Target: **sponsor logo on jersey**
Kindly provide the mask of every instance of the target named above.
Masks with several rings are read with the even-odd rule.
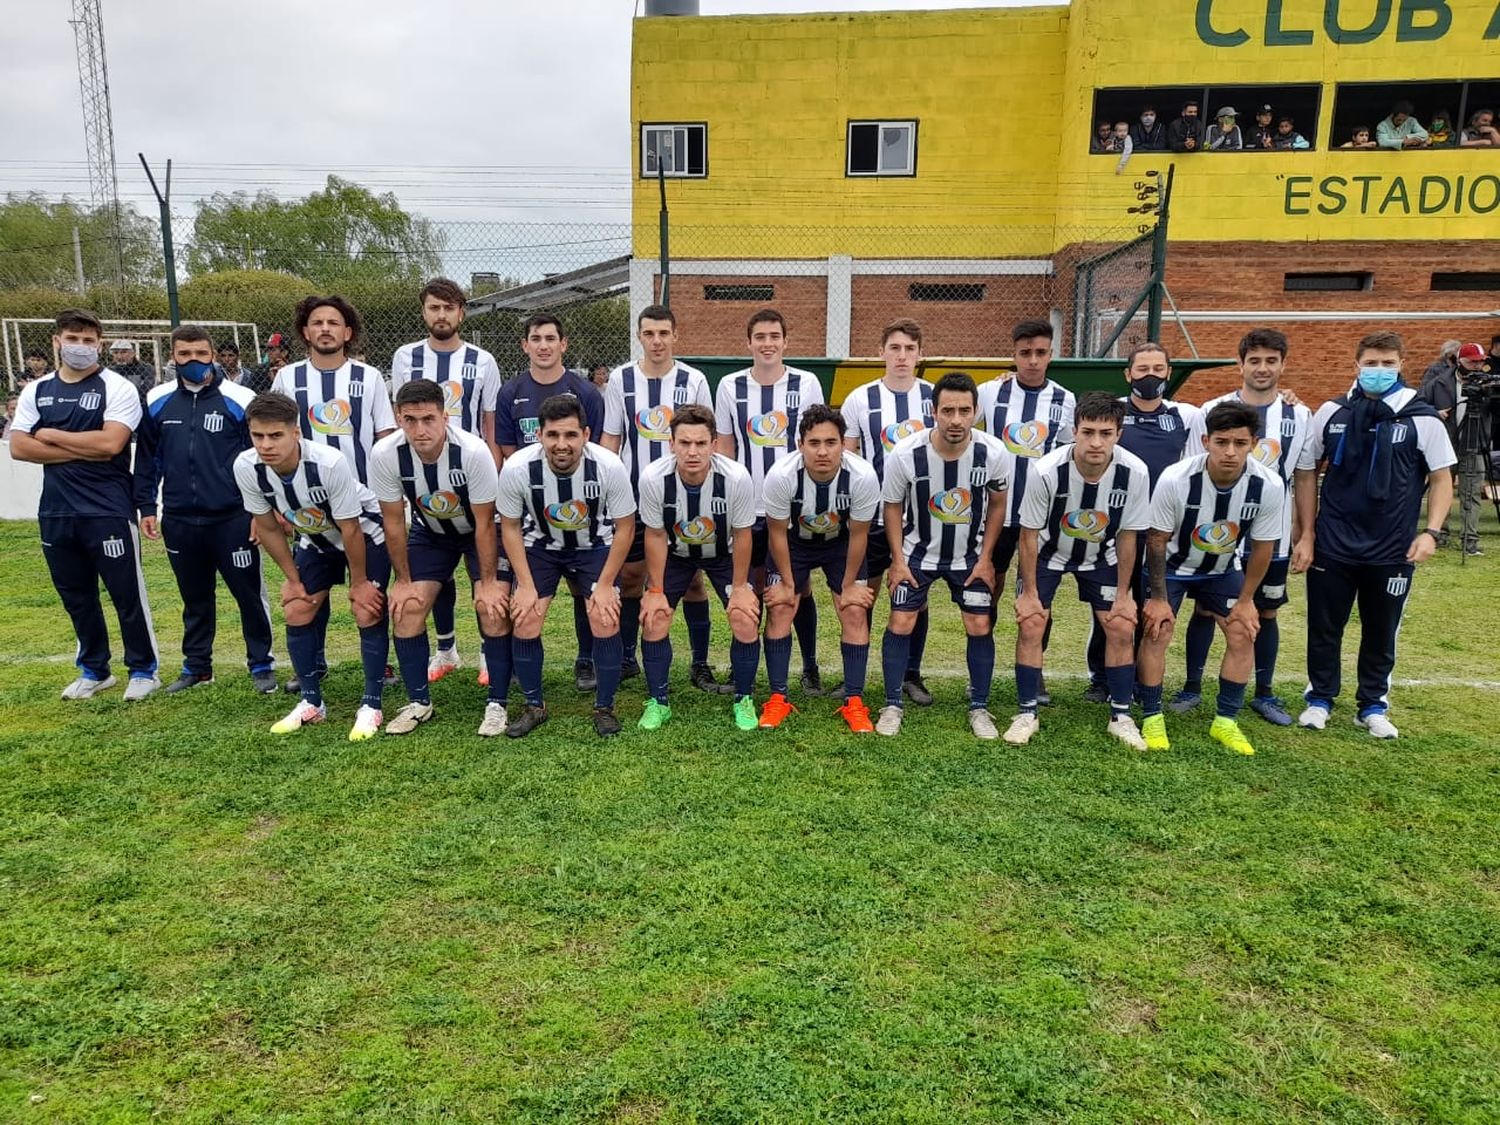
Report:
[[[217,412],[212,412],[205,415],[203,419],[203,427],[207,433],[218,433],[222,431],[225,416]]]
[[[103,403],[103,396],[98,392],[90,391],[82,394],[78,400],[80,408],[87,411],[93,411],[99,409]]]
[[[419,496],[417,502],[422,513],[431,518],[442,520],[452,520],[463,516],[463,506],[460,498],[455,492],[443,490]]]
[[[440,384],[443,391],[445,413],[450,416],[457,416],[461,415],[465,389],[461,381],[449,380]]]
[[[700,516],[695,519],[677,522],[674,526],[676,539],[680,542],[692,546],[704,546],[714,542],[717,526],[715,520],[708,516]]]
[[[1069,538],[1078,539],[1091,543],[1099,543],[1104,540],[1109,526],[1108,512],[1095,509],[1078,509],[1065,514],[1060,525],[1062,533]]]
[[[308,410],[308,418],[314,432],[327,436],[348,436],[353,434],[352,415],[349,403],[341,399],[333,399],[326,402],[312,405]]]
[[[1268,468],[1276,469],[1278,466],[1282,448],[1281,444],[1276,438],[1264,437],[1258,440],[1251,454],[1252,458]]]
[[[1198,525],[1192,533],[1191,542],[1193,547],[1207,554],[1224,554],[1233,550],[1238,542],[1240,529],[1239,524],[1233,521],[1216,521]]]
[[[1016,456],[1031,458],[1039,457],[1044,453],[1050,429],[1047,423],[1038,421],[1008,423],[1003,429],[1001,437],[1006,448]]]
[[[588,505],[583,499],[574,499],[548,505],[545,510],[547,523],[554,529],[565,532],[577,532],[587,530],[589,523]]]
[[[914,418],[909,418],[903,421],[890,423],[883,428],[880,436],[885,452],[890,452],[899,441],[914,434],[922,432],[927,428],[923,420]]]
[[[334,525],[322,507],[308,506],[284,513],[288,523],[298,530],[307,534],[319,534],[331,531]]]
[[[960,524],[972,522],[972,495],[969,489],[955,488],[937,493],[930,499],[928,505],[930,513],[943,524]]]
[[[657,406],[641,410],[636,413],[635,422],[639,436],[643,440],[658,442],[666,442],[671,440],[670,426],[674,412],[671,407]]]
[[[762,447],[785,446],[788,430],[788,417],[783,411],[774,411],[766,414],[753,415],[748,418],[746,426],[747,436],[752,445]]]
[[[540,427],[540,420],[535,417],[521,417],[517,422],[523,444],[532,444],[537,441]]]
[[[801,516],[799,523],[808,534],[824,536],[838,533],[842,521],[840,515],[834,511]]]

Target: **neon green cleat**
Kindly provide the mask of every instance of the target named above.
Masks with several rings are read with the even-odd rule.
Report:
[[[1215,716],[1210,729],[1210,736],[1230,750],[1241,755],[1254,755],[1256,750],[1241,730],[1236,720],[1223,716]]]
[[[735,703],[733,709],[735,724],[741,731],[749,731],[759,729],[759,716],[752,697],[747,695],[739,698]]]
[[[1147,750],[1167,750],[1171,748],[1167,733],[1163,714],[1159,713],[1144,717],[1141,732],[1145,742]]]
[[[648,698],[644,704],[643,713],[637,724],[639,729],[647,731],[656,731],[671,718],[672,714],[671,708],[653,698]]]

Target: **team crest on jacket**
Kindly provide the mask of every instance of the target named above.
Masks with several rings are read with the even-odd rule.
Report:
[[[207,433],[218,433],[222,431],[224,420],[224,415],[216,411],[206,414],[203,418],[203,427]]]

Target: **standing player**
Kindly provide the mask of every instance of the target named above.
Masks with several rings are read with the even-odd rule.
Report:
[[[621,668],[619,632],[620,600],[617,581],[634,536],[636,504],[627,473],[618,456],[589,441],[590,434],[583,405],[575,395],[559,394],[540,403],[540,441],[507,458],[500,475],[499,511],[502,518],[503,545],[513,571],[512,619],[514,668],[527,706],[506,728],[508,737],[521,738],[548,718],[542,694],[543,647],[541,637],[546,614],[560,581],[566,578],[585,598],[598,664],[593,728],[600,737],[616,734],[622,729],[613,709]]]
[[[676,410],[670,424],[670,453],[644,467],[639,478],[640,516],[646,543],[647,584],[642,601],[642,654],[649,694],[638,726],[651,732],[671,718],[667,683],[673,654],[669,634],[674,607],[699,574],[705,574],[725,605],[732,636],[730,651],[735,724],[742,730],[756,730],[758,722],[752,694],[760,656],[760,603],[749,579],[752,529],[755,522],[754,490],[748,472],[728,457],[713,453],[715,419],[710,409],[691,403]]]
[[[393,396],[408,382],[417,379],[431,380],[442,388],[446,415],[451,424],[482,440],[489,448],[495,467],[500,463],[500,452],[495,440],[495,405],[501,382],[498,366],[492,354],[463,340],[459,332],[465,317],[466,299],[462,289],[450,279],[439,277],[428,282],[419,293],[420,312],[429,331],[427,339],[398,347],[392,359],[390,387]],[[456,646],[455,623],[456,588],[452,578],[444,582],[431,609],[438,643],[428,670],[429,682],[436,682],[462,664]]]
[[[1149,596],[1143,611],[1144,633],[1139,652],[1138,674],[1145,743],[1150,750],[1170,748],[1161,703],[1165,656],[1171,641],[1175,616],[1184,596],[1191,595],[1197,607],[1208,611],[1224,633],[1226,649],[1220,671],[1217,714],[1210,728],[1211,738],[1239,754],[1254,754],[1254,748],[1238,726],[1237,718],[1254,661],[1254,638],[1260,623],[1252,595],[1262,583],[1281,532],[1285,489],[1278,474],[1250,457],[1259,435],[1259,416],[1254,408],[1240,403],[1221,403],[1206,416],[1203,452],[1165,470],[1154,489],[1147,553]],[[1246,540],[1252,543],[1242,569],[1239,552]]]
[[[245,409],[253,447],[237,456],[232,469],[246,509],[253,515],[260,543],[284,573],[281,597],[289,650],[302,699],[291,712],[272,726],[271,733],[286,734],[326,719],[327,711],[321,694],[330,589],[347,579],[349,599],[358,630],[365,689],[348,740],[361,741],[373,738],[381,729],[384,668],[389,641],[384,592],[390,569],[377,502],[337,450],[301,437],[299,423],[308,411],[286,396],[272,392],[256,397]],[[278,513],[300,534],[293,552],[277,520]]]
[[[921,360],[922,330],[915,320],[903,319],[888,324],[882,333],[881,354],[886,369],[882,378],[858,387],[846,397],[841,410],[847,426],[845,445],[851,452],[861,455],[883,478],[885,458],[900,440],[932,426],[932,385],[916,375]],[[909,663],[901,689],[908,700],[922,706],[931,705],[932,697],[921,677],[920,669],[926,643],[930,614],[925,608],[918,615],[911,635]],[[890,549],[882,524],[883,503],[868,530],[867,573],[871,589],[877,589],[891,562]],[[873,604],[867,616],[867,625],[873,622]]]
[[[1019,712],[1004,735],[1006,742],[1024,746],[1037,731],[1045,637],[1052,602],[1065,574],[1072,573],[1077,583],[1079,600],[1087,603],[1106,638],[1106,675],[1112,711],[1106,732],[1136,750],[1147,747],[1129,713],[1134,689],[1134,635],[1138,612],[1129,583],[1119,578],[1135,573],[1139,534],[1149,529],[1151,510],[1149,476],[1143,462],[1118,446],[1126,407],[1108,393],[1092,393],[1078,402],[1073,421],[1074,443],[1054,450],[1034,463],[1022,512],[1018,553],[1016,679]]]
[[[1283,528],[1264,581],[1253,595],[1261,626],[1255,637],[1255,693],[1249,704],[1253,711],[1274,725],[1287,726],[1293,722],[1282,701],[1274,695],[1274,676],[1279,650],[1278,610],[1288,602],[1287,579],[1296,511],[1296,531],[1299,536],[1311,528],[1316,502],[1316,467],[1308,444],[1312,414],[1305,405],[1288,403],[1279,391],[1288,347],[1287,337],[1276,329],[1258,328],[1245,335],[1239,345],[1242,388],[1204,404],[1205,413],[1221,402],[1239,402],[1255,408],[1260,418],[1260,435],[1251,457],[1280,476],[1291,502],[1283,505]],[[1186,642],[1186,684],[1167,707],[1178,714],[1194,709],[1201,701],[1201,680],[1215,631],[1213,617],[1197,611],[1188,624]]]
[[[918,613],[926,606],[930,586],[942,579],[960,610],[967,639],[970,730],[983,741],[999,738],[993,717],[987,709],[995,660],[992,607],[996,582],[991,555],[1002,526],[1013,457],[990,435],[976,431],[978,392],[971,377],[959,371],[944,375],[933,388],[935,428],[906,437],[888,454],[883,488],[884,524],[892,558],[888,579],[892,607],[882,646],[885,699],[876,727],[878,734],[892,736],[900,732],[903,714],[901,685],[908,662],[908,649]]]
[[[1394,739],[1400,734],[1387,715],[1397,636],[1415,567],[1431,557],[1452,503],[1454,451],[1437,411],[1401,382],[1402,340],[1396,333],[1380,332],[1362,338],[1356,350],[1357,386],[1346,395],[1322,405],[1312,420],[1311,456],[1327,465],[1314,528],[1304,530],[1294,549],[1293,571],[1307,570],[1309,684],[1299,725],[1322,730],[1339,693],[1342,639],[1353,604],[1358,601],[1361,633],[1355,723],[1377,738]],[[1414,537],[1424,492],[1428,493],[1426,524]]]
[[[757,587],[763,587],[763,570],[767,556],[764,495],[764,477],[776,462],[795,451],[800,411],[824,399],[816,375],[784,364],[787,341],[785,317],[774,308],[763,308],[751,315],[747,327],[752,366],[724,377],[717,387],[715,402],[718,435],[715,451],[738,461],[750,474],[755,487],[757,522],[754,534],[752,561]],[[817,615],[814,599],[804,598],[793,620],[803,661],[802,686],[809,695],[821,695],[823,689],[816,656]]]
[[[811,598],[811,575],[821,570],[829,586],[841,625],[844,705],[838,709],[852,733],[874,732],[863,697],[869,654],[869,612],[874,602],[874,591],[867,583],[866,559],[870,525],[881,504],[881,483],[873,467],[843,447],[846,430],[843,415],[820,402],[801,411],[797,452],[779,461],[766,475],[763,494],[768,534],[766,659],[771,694],[758,723],[765,729],[776,729],[794,709],[787,701],[792,623],[803,591]]]
[[[604,408],[602,394],[586,376],[563,366],[568,343],[561,321],[552,314],[538,312],[523,322],[521,344],[528,358],[528,368],[502,386],[496,402],[495,437],[504,459],[537,442],[540,428],[540,407],[545,400],[557,394],[569,394],[579,399],[592,441],[604,434]],[[579,589],[569,580],[578,650],[574,668],[575,686],[583,693],[597,690],[595,661],[586,605],[587,592]]]
[[[637,337],[644,351],[641,361],[624,364],[609,373],[604,392],[604,430],[599,444],[622,457],[639,500],[639,479],[647,466],[667,455],[672,439],[671,423],[676,411],[689,404],[712,406],[707,380],[701,372],[675,359],[676,317],[663,305],[648,305],[637,318]],[[635,537],[621,579],[622,592],[621,633],[624,656],[622,677],[627,678],[637,670],[636,643],[640,627],[640,609],[646,574],[646,535]],[[707,597],[701,579],[694,577],[683,602],[692,654],[690,680],[701,689],[717,693],[720,687],[707,660],[711,633]]]
[[[272,652],[273,630],[258,550],[233,471],[234,459],[251,446],[245,410],[255,396],[215,367],[213,341],[201,326],[184,325],[172,330],[169,350],[177,377],[150,390],[138,436],[134,470],[135,496],[142,531],[149,539],[163,538],[183,603],[183,671],[165,690],[170,694],[213,681],[213,648],[217,623],[216,576],[221,576],[238,606],[252,684],[263,694],[277,691]],[[158,520],[158,489],[163,517]]]
[[[131,485],[130,441],[141,419],[141,398],[134,385],[99,363],[102,325],[92,312],[70,308],[57,316],[52,348],[61,358],[57,371],[26,383],[8,434],[11,457],[44,466],[39,512],[40,537],[50,576],[75,630],[79,676],[62,691],[63,699],[86,699],[118,683],[110,671],[111,653],[99,593],[102,582],[116,610],[130,680],[123,697],[132,701],[146,698],[159,687],[157,650],[141,565]]]
[[[460,559],[468,566],[487,668],[491,668],[489,699],[478,734],[487,737],[499,735],[507,725],[505,702],[511,671],[509,623],[506,611],[510,575],[500,572],[495,517],[498,477],[493,455],[484,441],[450,423],[445,392],[434,380],[418,379],[405,383],[396,395],[396,415],[400,430],[377,444],[371,455],[371,489],[380,505],[387,549],[395,579],[389,590],[390,615],[394,626],[396,655],[410,702],[384,726],[387,734],[404,735],[431,718],[427,617],[444,584],[450,583]],[[409,535],[406,522],[408,503],[412,521]]]

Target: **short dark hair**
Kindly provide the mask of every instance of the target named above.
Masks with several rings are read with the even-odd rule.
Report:
[[[35,358],[39,358],[49,362],[51,358],[45,350],[38,348],[33,348],[26,351],[24,359],[29,360]]]
[[[543,401],[538,409],[538,418],[539,428],[543,427],[549,422],[559,421],[569,418],[576,418],[582,428],[587,428],[587,418],[583,404],[577,396],[569,393],[552,395]]]
[[[1253,437],[1260,437],[1261,423],[1259,411],[1255,408],[1243,403],[1232,401],[1224,401],[1213,407],[1204,419],[1205,430],[1207,434],[1242,428],[1246,428]]]
[[[1239,358],[1243,361],[1251,349],[1262,349],[1276,351],[1284,360],[1288,352],[1289,345],[1287,336],[1282,332],[1273,328],[1255,328],[1244,335],[1240,341],[1238,350]]]
[[[64,309],[55,319],[55,328],[57,332],[71,330],[75,331],[92,329],[96,334],[103,335],[103,326],[98,316],[91,311],[77,308]]]
[[[709,430],[711,439],[716,435],[716,421],[713,411],[707,407],[697,403],[688,403],[674,411],[669,430],[675,436],[679,427],[694,425],[706,426]]]
[[[816,403],[803,408],[798,425],[798,440],[804,439],[813,427],[822,424],[834,424],[841,440],[847,432],[847,425],[841,412],[823,403]]]
[[[1118,430],[1123,430],[1126,407],[1124,401],[1111,393],[1095,391],[1085,394],[1076,402],[1074,420],[1075,426],[1086,421],[1112,421]]]
[[[279,422],[296,427],[299,421],[300,411],[296,401],[286,395],[276,392],[266,392],[257,395],[247,406],[245,410],[247,421],[252,422],[256,421]]]
[[[1395,102],[1392,107],[1391,114],[1403,113],[1409,116],[1413,115],[1415,111],[1413,103],[1408,100],[1403,99]]]
[[[190,324],[183,324],[172,330],[169,339],[169,348],[179,342],[208,342],[212,347],[213,341],[209,333],[202,327]]]
[[[216,352],[228,352],[239,356],[239,349],[237,344],[231,340],[227,340],[217,344],[215,348]]]
[[[1500,334],[1495,334],[1491,339],[1490,345],[1493,349],[1496,345],[1500,345]]]
[[[1135,359],[1138,355],[1150,352],[1160,352],[1167,361],[1171,363],[1171,355],[1164,345],[1154,342],[1144,342],[1133,347],[1128,354],[1126,365],[1127,370],[1132,366]]]
[[[647,319],[668,321],[675,331],[677,324],[676,316],[669,307],[661,304],[649,304],[641,311],[637,318],[637,329],[639,329],[642,322]]]
[[[1370,126],[1366,124],[1357,124],[1351,128],[1351,138],[1361,132],[1368,134],[1372,132],[1372,130]]]
[[[965,393],[971,396],[977,409],[977,387],[972,377],[965,372],[953,371],[943,375],[933,387],[932,400],[935,410],[943,392]]]
[[[559,338],[566,338],[566,332],[561,321],[556,315],[546,312],[533,314],[524,321],[521,326],[521,339],[527,339],[533,330],[550,325],[556,328]]]
[[[1398,333],[1391,331],[1379,331],[1365,335],[1357,344],[1355,355],[1356,361],[1366,350],[1394,350],[1400,355],[1404,354],[1404,346],[1402,338]]]
[[[1014,326],[1012,337],[1012,343],[1025,339],[1044,337],[1050,340],[1054,338],[1054,329],[1050,322],[1038,319],[1022,320]]]
[[[441,408],[445,407],[445,395],[443,389],[436,381],[424,378],[410,379],[400,387],[395,395],[394,404],[397,409],[405,405],[435,405]]]
[[[784,336],[787,334],[787,326],[784,316],[776,308],[764,307],[753,313],[747,321],[746,332],[747,338],[751,335],[756,324],[761,323],[774,323],[779,326]]]
[[[298,302],[294,315],[294,324],[297,335],[306,339],[303,335],[314,311],[322,307],[329,307],[338,312],[351,332],[350,340],[344,345],[348,351],[356,351],[361,341],[363,330],[363,322],[358,312],[351,303],[341,296],[333,294],[326,296],[311,295]]]
[[[440,300],[463,307],[466,303],[466,297],[461,287],[454,281],[445,277],[436,277],[427,282],[419,292],[419,304],[425,304],[426,299],[430,296],[436,297]]]
[[[922,330],[918,322],[910,318],[898,318],[885,326],[882,331],[881,340],[881,347],[883,348],[891,336],[898,333],[907,335],[920,346],[922,342]]]

